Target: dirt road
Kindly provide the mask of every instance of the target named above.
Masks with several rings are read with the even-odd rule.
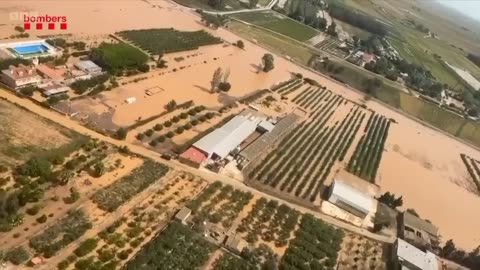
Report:
[[[4,89],[0,91],[0,97],[27,109],[34,113],[51,120],[59,124],[75,131],[107,142],[117,146],[127,146],[133,153],[150,158],[159,162],[165,163],[177,170],[183,170],[199,176],[211,182],[218,180],[226,184],[229,184],[239,189],[257,194],[271,200],[275,200],[288,205],[303,213],[310,213],[318,218],[323,220],[336,226],[365,236],[379,241],[392,243],[395,238],[381,235],[374,234],[366,230],[336,219],[332,217],[295,204],[290,203],[269,195],[247,186],[240,182],[232,178],[223,175],[219,175],[209,171],[199,170],[190,167],[175,161],[166,161],[160,158],[157,153],[142,147],[125,142],[116,140],[112,138],[102,135],[83,126],[77,122],[48,109],[33,104],[30,100],[20,98]]]

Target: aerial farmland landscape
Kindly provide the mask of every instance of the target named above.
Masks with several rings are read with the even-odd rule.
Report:
[[[480,166],[480,3],[475,1],[361,0],[242,0],[14,1],[0,1],[0,269],[76,269],[83,270],[138,269],[272,270],[309,269],[408,270],[480,269]]]

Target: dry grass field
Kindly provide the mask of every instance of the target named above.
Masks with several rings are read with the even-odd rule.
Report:
[[[37,153],[48,150],[58,148],[70,142],[75,135],[66,129],[33,114],[4,100],[0,100],[0,125],[2,126],[0,134],[0,164],[9,166],[18,165]]]

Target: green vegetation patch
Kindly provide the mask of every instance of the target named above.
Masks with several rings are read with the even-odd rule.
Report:
[[[55,224],[49,227],[40,234],[34,237],[30,241],[30,246],[44,256],[48,258],[53,256],[61,249],[82,236],[87,230],[92,228],[92,225],[88,218],[82,210],[75,210],[68,215],[60,220]]]
[[[210,34],[202,30],[190,32],[176,30],[172,28],[166,28],[164,29],[155,29],[133,30],[123,31],[116,34],[132,42],[144,50],[152,54],[157,55],[163,53],[168,53],[184,51],[197,49],[201,46],[223,43],[221,39]]]
[[[90,56],[93,61],[99,65],[109,70],[120,70],[128,68],[136,68],[148,61],[148,55],[144,53],[140,50],[128,44],[124,43],[110,44],[112,43],[102,43],[97,49],[93,49]]]
[[[107,211],[112,212],[124,203],[131,199],[134,196],[147,188],[156,181],[163,177],[168,172],[169,168],[165,165],[147,159],[142,166],[134,170],[128,175],[120,179],[96,193],[93,197],[93,201],[97,204],[100,209]]]
[[[223,227],[227,228],[232,226],[232,223],[242,210],[254,196],[249,192],[244,192],[234,188],[230,185],[223,186],[221,182],[217,181],[211,185],[194,200],[188,203],[188,205],[196,217],[195,222],[200,223],[205,220],[215,224],[222,224]],[[222,202],[221,207],[217,211],[215,210],[219,203]]]
[[[381,159],[384,147],[384,145],[388,135],[388,130],[391,122],[384,117],[377,114],[369,116],[370,117],[364,130],[365,134],[362,137],[348,165],[347,170],[352,173],[370,182],[375,182],[376,175]]]
[[[263,11],[261,12],[239,13],[231,16],[237,19],[249,23],[257,25],[300,41],[304,42],[317,35],[320,32],[281,14],[269,11]]]
[[[291,242],[280,263],[280,269],[332,269],[336,264],[338,251],[340,250],[344,232],[340,229],[335,228],[315,218],[310,214],[305,214],[299,228],[296,233],[296,238]]]
[[[199,268],[206,263],[210,255],[216,247],[202,237],[180,223],[172,222],[166,229],[155,238],[144,246],[140,252],[130,261],[125,266],[125,270],[150,269],[195,269]]]
[[[303,47],[301,43],[295,40],[286,38],[285,36],[257,27],[253,25],[247,25],[244,23],[236,21],[233,21],[228,24],[230,30],[237,34],[260,44],[268,49],[281,55],[289,57],[292,59],[297,61],[301,64],[306,65],[310,59],[313,55],[309,48]]]

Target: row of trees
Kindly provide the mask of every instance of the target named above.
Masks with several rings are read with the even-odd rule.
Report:
[[[165,269],[194,269],[199,268],[206,263],[211,253],[215,250],[215,246],[207,241],[202,237],[180,223],[173,222],[169,224],[166,229],[152,240],[146,244],[136,256],[125,265],[125,270],[147,269],[146,268],[156,269],[160,268]]]
[[[251,179],[255,178],[264,184],[276,187],[279,183],[281,179],[277,176],[282,175],[286,177],[285,171],[288,167],[286,165],[299,160],[293,153],[299,151],[300,147],[308,142],[307,137],[312,134],[316,127],[320,127],[318,131],[322,130],[320,124],[325,122],[328,118],[326,116],[335,102],[332,99],[314,114],[318,117],[312,117],[313,121],[309,123],[305,121],[299,125],[291,132],[291,136],[286,137],[280,144],[280,148],[275,151],[270,152],[264,160],[254,169],[248,174]]]
[[[276,246],[279,247],[285,246],[288,242],[291,232],[294,230],[300,216],[300,213],[286,205],[278,205],[278,202],[273,200],[269,201],[262,197],[255,204],[247,217],[243,218],[241,223],[237,229],[238,232],[242,233],[247,232],[246,240],[254,245],[260,236],[264,242],[269,242],[274,241]]]
[[[288,88],[284,89],[283,89],[280,91],[278,92],[283,96],[281,97],[286,96],[291,93],[299,89],[303,86],[303,83],[300,83],[296,84]]]
[[[345,153],[347,149],[348,143],[355,135],[363,119],[363,115],[357,108],[354,112],[349,114],[342,122],[342,125],[335,132],[327,143],[330,147],[327,153],[327,148],[323,148],[322,151],[315,161],[318,162],[320,168],[310,179],[304,180],[310,182],[309,186],[304,192],[302,196],[305,199],[308,195],[311,202],[315,201],[320,194],[320,190],[330,173],[332,168],[337,160],[340,159],[341,155]],[[349,119],[346,122],[345,119]],[[312,175],[313,173],[313,167],[312,170]]]
[[[208,191],[207,195],[198,199],[191,203],[194,207],[193,211],[195,215],[195,222],[198,224],[205,220],[217,224],[221,224],[225,228],[229,228],[232,224],[233,221],[253,197],[253,195],[249,192],[245,192],[235,189],[231,185],[219,186],[218,185],[212,189],[218,188],[220,190],[213,197],[211,191]],[[220,208],[218,204],[221,202]]]
[[[453,261],[470,269],[480,269],[480,246],[474,249],[470,253],[456,247],[452,239],[449,239],[442,248],[439,255],[443,258]]]
[[[375,18],[366,14],[350,8],[344,5],[334,2],[329,4],[329,13],[332,17],[345,22],[362,29],[367,31],[378,35],[383,36],[387,35],[390,30],[385,24],[379,21]]]
[[[470,176],[474,182],[477,187],[477,188],[480,193],[480,169],[478,166],[477,161],[473,159],[462,153],[463,154],[460,154],[462,160],[468,171]]]
[[[333,268],[336,264],[338,253],[340,249],[344,234],[344,233],[341,229],[337,229],[315,218],[310,214],[305,214],[302,219],[300,226],[296,233],[296,237],[290,244],[280,262],[280,269],[318,269]]]
[[[347,167],[348,171],[368,181],[373,182],[375,181],[376,175],[382,155],[385,142],[388,135],[388,130],[391,122],[384,117],[377,114],[372,114],[368,121],[365,129],[367,133],[363,135],[354,153],[351,158]]]
[[[321,88],[314,88],[314,89],[310,94],[306,94],[303,98],[298,99],[297,104],[300,106],[306,108],[304,109],[316,110],[322,101],[325,101],[333,99],[332,92]],[[308,89],[304,90],[308,92]]]
[[[44,230],[41,234],[37,235],[31,239],[29,243],[31,247],[39,253],[48,258],[53,256],[61,249],[82,236],[88,230],[92,228],[92,225],[85,213],[80,210],[74,210],[66,216],[53,225]]]
[[[135,195],[149,187],[150,185],[159,180],[168,172],[169,168],[163,164],[157,163],[151,160],[146,160],[142,166],[132,171],[129,175],[125,176],[95,193],[92,199],[97,204],[100,209],[107,211],[112,212],[124,203],[131,199]]]

